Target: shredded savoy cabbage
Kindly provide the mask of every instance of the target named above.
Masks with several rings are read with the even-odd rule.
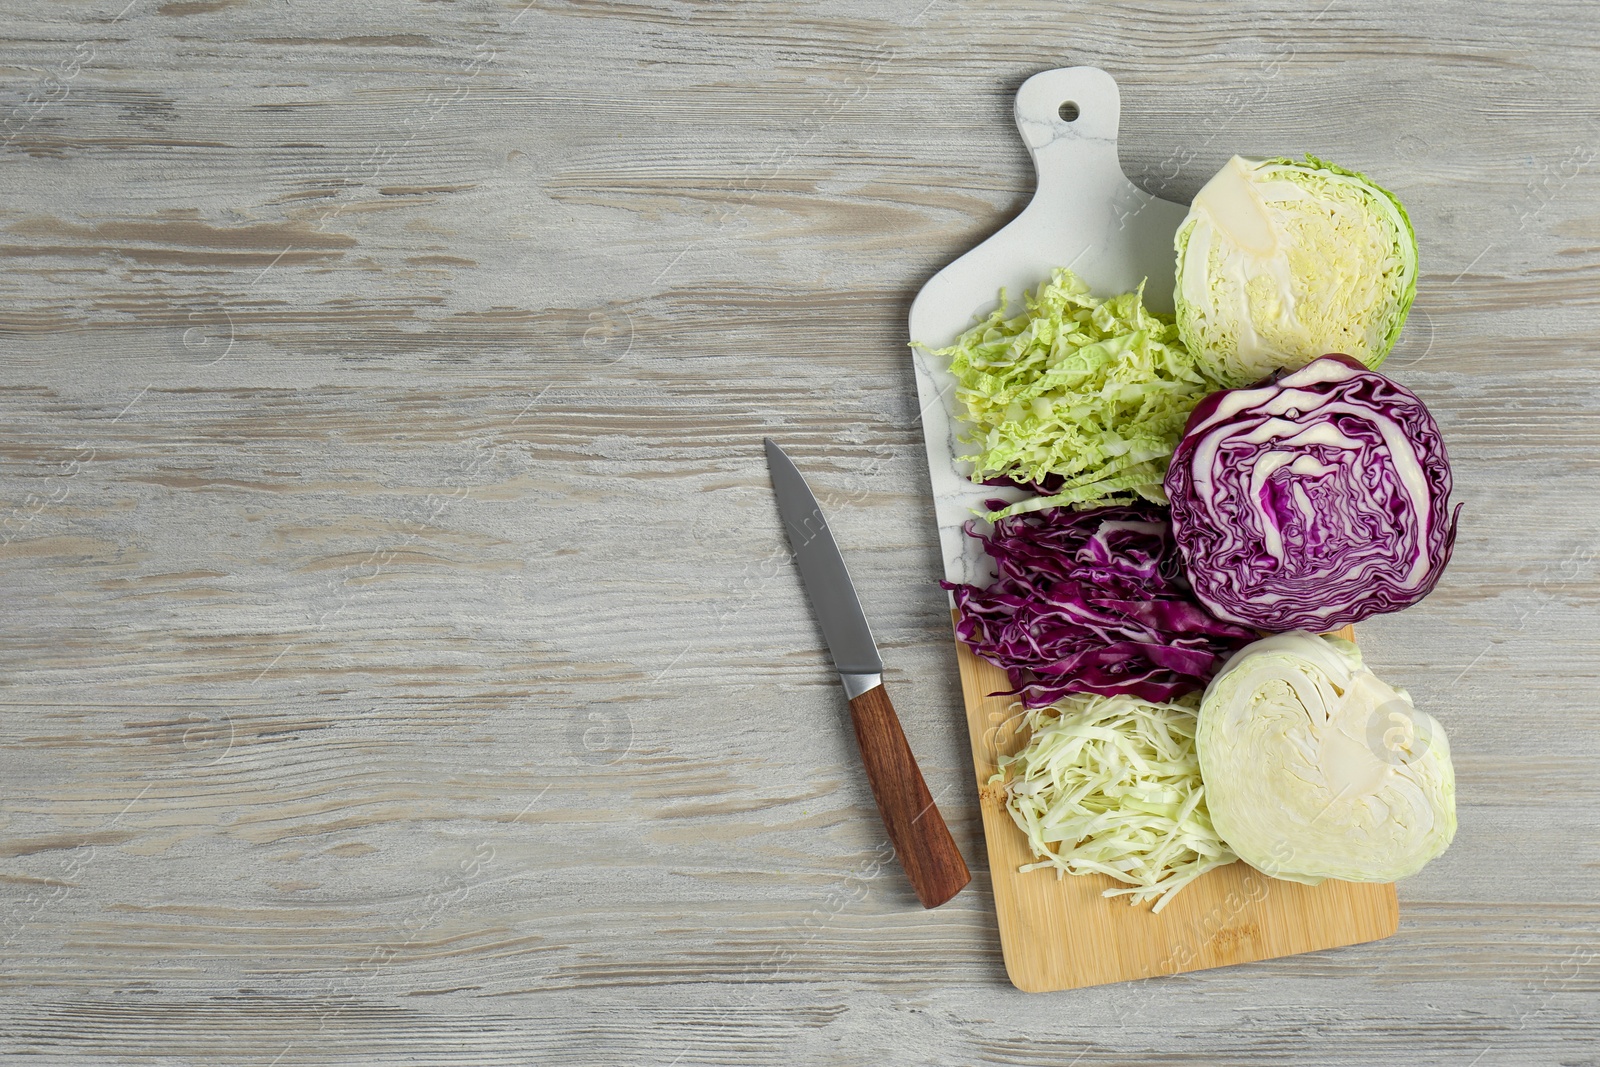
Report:
[[[1206,872],[1237,858],[1214,830],[1206,806],[1195,740],[1198,693],[1161,704],[1126,695],[1072,694],[1025,716],[1032,736],[1016,755],[1002,757],[992,782],[1006,782],[1007,808],[1041,862],[1022,866],[1024,872],[1053,866],[1061,874],[1103,873],[1129,886],[1105,890],[1104,896],[1130,895],[1135,905],[1154,900],[1153,912],[1159,912],[1175,893]]]
[[[1003,477],[1043,494],[990,513],[989,519],[1055,506],[1131,500],[1136,496],[1165,504],[1162,479],[1191,409],[1219,384],[1205,376],[1179,339],[1175,321],[1143,306],[1143,288],[1102,301],[1090,294],[1088,285],[1069,270],[1059,269],[1034,293],[1025,295],[1025,312],[1007,319],[1005,291],[998,309],[936,355],[949,358],[968,429],[962,439],[977,450],[961,459],[973,462],[975,483]]]

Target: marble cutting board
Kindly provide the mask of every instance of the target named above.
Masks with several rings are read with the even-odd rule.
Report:
[[[956,642],[1004,958],[1011,981],[1026,992],[1058,990],[1253,961],[1375,940],[1396,932],[1398,916],[1394,886],[1333,882],[1311,887],[1271,879],[1239,862],[1209,873],[1175,896],[1160,915],[1099,894],[1113,882],[1100,875],[1058,878],[1050,871],[1018,872],[1032,855],[1005,808],[1003,788],[988,783],[1000,758],[1026,742],[1013,701],[987,695],[1010,688],[1004,673]],[[1146,280],[1146,302],[1155,310],[1170,311],[1174,267],[1173,236],[1188,208],[1144,193],[1123,175],[1116,149],[1121,99],[1113,77],[1098,68],[1076,67],[1045,71],[1027,80],[1017,93],[1014,118],[1037,169],[1037,191],[1026,209],[1006,227],[935,275],[918,294],[910,313],[910,339],[933,348],[947,346],[978,317],[995,309],[1002,286],[1014,304],[1059,266],[1071,267],[1101,296],[1116,295]],[[961,531],[982,501],[1008,492],[971,484],[969,467],[955,458],[969,450],[956,439],[954,381],[939,358],[917,347],[913,351],[945,576],[949,581],[985,583],[993,574],[980,545]]]

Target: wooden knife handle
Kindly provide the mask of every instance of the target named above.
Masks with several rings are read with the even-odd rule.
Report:
[[[931,909],[948,901],[970,882],[970,873],[928,789],[908,745],[891,702],[881,684],[850,700],[853,722],[867,776],[894,849],[923,907]]]

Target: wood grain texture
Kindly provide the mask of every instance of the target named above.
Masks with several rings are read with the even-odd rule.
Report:
[[[930,909],[945,904],[971,882],[970,872],[908,746],[896,713],[883,685],[877,685],[850,700],[852,720],[865,774],[896,856],[921,905]]]
[[[1126,897],[1106,898],[1103,892],[1122,884],[1103,874],[1059,877],[1047,870],[1024,872],[1020,868],[1038,859],[1007,808],[1005,785],[991,780],[1000,772],[999,760],[1020,750],[1028,741],[1020,703],[1005,694],[1011,687],[1004,670],[980,658],[957,639],[957,655],[1004,960],[1010,981],[1024,992],[1049,992],[1239,964],[1375,941],[1396,933],[1399,917],[1394,886],[1327,881],[1315,888],[1268,877],[1239,861],[1208,872],[1175,894],[1157,915],[1148,905],[1131,906]],[[1339,632],[1353,640],[1352,627]]]
[[[0,53],[0,912],[0,1061],[49,1064],[1039,1064],[1596,1065],[1600,1042],[1600,711],[1600,364],[1600,14],[1592,4],[1339,0],[1335,4],[926,0],[637,4],[600,0],[353,0],[15,0]],[[1368,659],[1449,729],[1460,786],[1460,835],[1447,855],[1401,885],[1399,936],[1336,951],[1029,999],[1006,982],[933,531],[904,324],[910,298],[933,272],[1021,209],[1033,179],[1009,116],[1014,89],[1034,71],[1079,62],[1108,68],[1123,90],[1123,167],[1146,189],[1185,199],[1231,154],[1309,151],[1370,172],[1404,200],[1422,245],[1418,300],[1390,368],[1439,418],[1466,509],[1452,567],[1428,601],[1361,628]],[[950,905],[924,913],[894,867],[828,660],[787,555],[761,457],[761,436],[777,437],[811,479],[867,605],[908,740],[975,878]]]

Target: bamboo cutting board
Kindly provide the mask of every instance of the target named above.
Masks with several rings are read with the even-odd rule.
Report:
[[[1013,700],[987,696],[1011,688],[1003,671],[979,659],[956,641],[1004,957],[1012,983],[1028,992],[1066,989],[1240,963],[1376,940],[1396,932],[1398,912],[1394,886],[1332,882],[1310,887],[1269,878],[1240,862],[1212,871],[1175,895],[1159,915],[1100,893],[1115,883],[1103,875],[1057,877],[1052,870],[1018,871],[1035,858],[1005,807],[1003,786],[989,783],[999,757],[1016,751],[1027,741]],[[1170,312],[1173,283],[1173,235],[1187,207],[1150,196],[1130,183],[1121,171],[1116,144],[1120,105],[1116,83],[1101,69],[1082,67],[1047,71],[1028,80],[1017,93],[1016,121],[1035,162],[1038,181],[1035,198],[1017,219],[934,277],[917,296],[910,315],[911,339],[932,348],[947,345],[979,315],[992,309],[1003,286],[1013,300],[1047,278],[1054,267],[1070,266],[1102,297],[1124,292],[1147,279],[1146,303]],[[951,581],[984,584],[993,576],[987,557],[961,527],[984,499],[1019,495],[1011,491],[971,485],[961,464],[952,380],[939,361],[917,348],[914,357],[946,577]]]
[[[1007,811],[1003,786],[990,783],[1000,756],[1012,754],[1027,742],[1014,698],[987,696],[1011,688],[1003,670],[977,657],[960,641],[956,642],[1001,939],[1008,974],[1017,988],[1030,992],[1065,989],[1242,963],[1381,939],[1394,933],[1399,919],[1394,885],[1328,881],[1315,887],[1270,878],[1240,862],[1209,872],[1172,897],[1160,914],[1152,914],[1149,905],[1132,906],[1125,897],[1105,898],[1100,893],[1118,883],[1103,874],[1057,877],[1050,869],[1021,873],[1019,867],[1036,859]]]

